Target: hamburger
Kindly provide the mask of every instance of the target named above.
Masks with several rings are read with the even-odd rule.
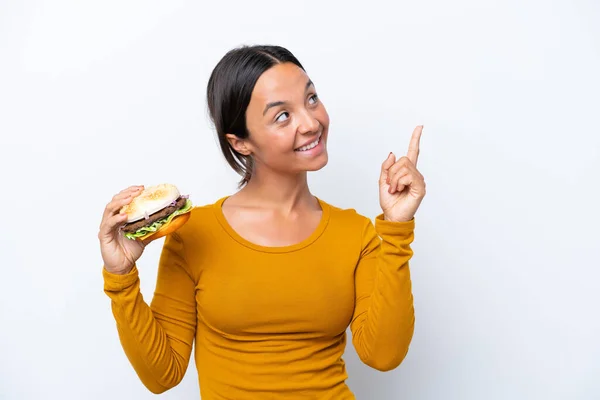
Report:
[[[121,213],[126,213],[128,217],[121,229],[125,237],[134,240],[154,240],[167,235],[177,230],[187,222],[191,214],[192,204],[187,195],[181,195],[178,189],[175,185],[165,183],[146,188],[127,205],[123,206],[120,210]]]

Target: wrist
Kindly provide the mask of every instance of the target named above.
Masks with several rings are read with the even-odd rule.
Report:
[[[392,217],[384,213],[383,215],[383,219],[386,221],[399,223],[412,221],[411,220],[414,218],[413,216],[409,217],[408,216],[404,217],[400,216],[399,218],[398,216]]]
[[[104,270],[110,274],[115,275],[126,275],[130,273],[133,268],[133,266],[132,266],[128,268],[115,269],[111,268],[107,268],[106,265],[102,268],[104,268]]]

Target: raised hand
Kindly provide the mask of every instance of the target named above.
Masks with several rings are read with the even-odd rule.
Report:
[[[412,135],[407,154],[397,160],[394,154],[390,153],[387,159],[383,162],[379,182],[379,191],[380,205],[386,220],[398,222],[409,221],[413,218],[425,195],[426,191],[426,185],[423,177],[417,169],[420,141],[423,125],[416,127]]]

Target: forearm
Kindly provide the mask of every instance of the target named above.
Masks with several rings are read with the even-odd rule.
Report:
[[[378,221],[378,230],[382,232],[383,238],[380,249],[374,260],[370,260],[374,265],[372,288],[369,293],[365,293],[365,300],[359,314],[355,316],[353,323],[353,339],[356,350],[363,362],[379,370],[390,370],[396,368],[402,361],[406,355],[413,336],[415,319],[409,261],[413,253],[410,247],[413,238],[411,221],[398,224]],[[390,229],[392,235],[387,234]]]
[[[161,393],[177,385],[182,379],[186,369],[188,361],[184,353],[188,350],[184,338],[177,337],[176,333],[168,335],[160,322],[160,316],[155,314],[150,307],[144,300],[140,290],[140,283],[136,266],[126,275],[113,275],[104,270],[103,274],[105,279],[105,292],[111,299],[111,306],[116,323],[121,344],[127,357],[144,385],[153,393]],[[180,354],[177,350],[185,352]]]
[[[358,317],[356,330],[353,338],[355,347],[363,362],[379,370],[390,370],[397,367],[402,361],[406,355],[413,335],[415,321],[410,278],[407,265],[403,270],[394,272],[386,271],[387,266],[381,266],[375,281],[375,289],[371,297],[371,303],[369,309]]]

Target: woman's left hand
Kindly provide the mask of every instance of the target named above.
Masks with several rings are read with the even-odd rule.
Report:
[[[396,160],[395,154],[391,153],[382,165],[381,174],[379,181],[379,191],[380,205],[383,211],[385,220],[400,222],[410,221],[414,216],[426,192],[424,178],[417,169],[420,139],[423,128],[423,125],[416,127],[412,135],[407,155]]]

